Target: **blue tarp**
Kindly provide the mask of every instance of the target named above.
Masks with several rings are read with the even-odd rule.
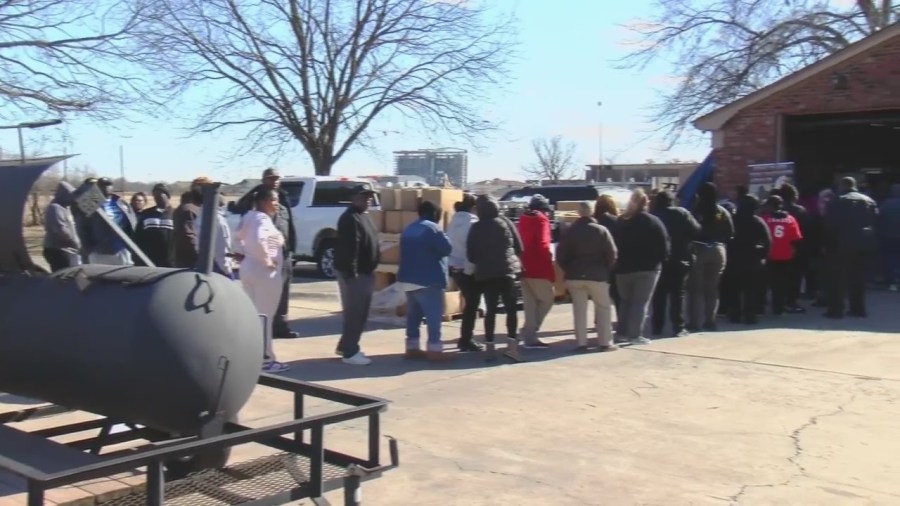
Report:
[[[711,152],[680,187],[677,194],[680,206],[686,208],[690,209],[696,194],[700,186],[704,183],[712,180],[715,166],[714,161],[713,152]]]

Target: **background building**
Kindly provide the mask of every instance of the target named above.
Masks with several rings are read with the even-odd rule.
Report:
[[[399,176],[417,176],[426,180],[429,184],[437,186],[443,184],[445,173],[453,185],[460,188],[464,187],[467,182],[467,150],[451,148],[441,148],[437,149],[426,149],[410,151],[394,151],[395,174]]]

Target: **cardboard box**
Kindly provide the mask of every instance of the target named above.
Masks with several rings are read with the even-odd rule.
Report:
[[[400,189],[387,188],[379,191],[381,209],[384,211],[394,211],[401,210],[400,205]]]
[[[457,291],[448,291],[444,293],[444,308],[443,315],[451,315],[461,313],[463,305],[462,301],[461,292]]]
[[[463,191],[459,189],[445,188],[431,188],[427,189],[423,189],[421,197],[422,201],[429,201],[445,212],[452,212],[456,203],[462,200]]]
[[[417,188],[405,188],[399,191],[400,197],[400,204],[399,209],[403,211],[414,212],[418,210],[418,207],[421,200],[422,190]]]
[[[418,212],[414,211],[402,211],[401,217],[401,221],[402,225],[400,232],[406,229],[407,226],[419,220]]]
[[[369,210],[367,214],[368,214],[374,225],[379,232],[383,232],[385,227],[385,219],[384,212],[379,210]]]
[[[384,211],[384,225],[383,232],[391,234],[397,234],[402,233],[404,227],[403,224],[403,219],[404,211]]]
[[[455,214],[455,211],[451,210],[449,211],[444,211],[442,215],[441,223],[439,224],[445,232],[449,229],[449,225],[452,219]]]
[[[396,275],[391,273],[385,272],[374,272],[375,278],[374,291],[379,291],[384,289],[396,282]]]
[[[400,247],[399,242],[382,242],[380,245],[381,264],[398,265],[400,261]]]

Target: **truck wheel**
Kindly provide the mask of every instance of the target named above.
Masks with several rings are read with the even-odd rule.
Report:
[[[318,272],[321,277],[329,279],[334,279],[336,275],[334,264],[335,245],[336,241],[332,239],[327,239],[322,241],[316,253],[315,258]]]

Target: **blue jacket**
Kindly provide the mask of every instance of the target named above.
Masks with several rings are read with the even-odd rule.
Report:
[[[400,260],[397,281],[428,287],[434,287],[447,288],[447,279],[448,257],[452,249],[449,239],[436,223],[422,219],[407,226],[401,236],[400,243]]]

